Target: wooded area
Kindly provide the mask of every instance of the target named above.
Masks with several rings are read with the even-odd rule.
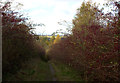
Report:
[[[78,78],[80,77],[81,82],[82,81],[89,82],[89,81],[93,82],[98,81],[115,82],[119,82],[119,75],[120,77],[119,69],[120,61],[119,63],[120,51],[120,38],[120,6],[120,2],[110,1],[107,3],[106,7],[114,6],[111,12],[105,13],[103,12],[104,8],[100,9],[98,5],[94,4],[90,1],[86,2],[84,1],[81,6],[77,10],[75,18],[72,21],[73,26],[72,27],[71,34],[65,35],[63,40],[62,41],[59,35],[57,35],[56,39],[54,34],[49,41],[46,37],[37,37],[32,31],[33,27],[31,25],[33,24],[29,24],[25,21],[30,20],[27,18],[23,16],[25,15],[20,15],[19,12],[16,12],[11,9],[11,2],[8,2],[4,3],[0,2],[0,13],[2,13],[2,75],[3,81],[6,81],[9,74],[13,74],[13,75],[23,67],[22,64],[33,58],[39,58],[46,62],[50,62],[56,64],[54,65],[62,64],[65,66],[70,68],[78,73]]]

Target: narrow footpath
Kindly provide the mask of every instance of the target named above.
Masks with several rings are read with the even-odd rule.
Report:
[[[55,71],[51,64],[49,63],[50,70],[53,78],[52,79],[53,81],[57,81],[57,80],[56,76]]]

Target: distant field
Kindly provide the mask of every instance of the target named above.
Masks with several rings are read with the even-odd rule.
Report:
[[[47,37],[49,39],[53,38],[52,37],[52,35],[42,35],[40,36],[39,37],[39,38],[43,37]],[[65,38],[65,36],[61,35],[60,34],[60,38],[63,39]],[[55,35],[55,39],[57,36],[58,35]]]
[[[53,36],[51,35],[41,35],[38,37],[46,37],[51,38]],[[62,38],[65,36],[62,35],[58,35]],[[55,37],[57,36],[56,34]]]

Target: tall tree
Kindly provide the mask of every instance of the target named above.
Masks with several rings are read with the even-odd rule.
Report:
[[[73,20],[74,28],[77,28],[89,26],[93,23],[94,23],[97,21],[95,20],[96,18],[98,6],[97,8],[96,4],[92,4],[91,2],[83,2],[80,8],[77,9],[77,13],[75,19]]]
[[[54,44],[58,43],[60,41],[60,37],[59,34],[58,34],[54,41]]]

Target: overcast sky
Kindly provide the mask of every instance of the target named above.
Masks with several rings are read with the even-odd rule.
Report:
[[[64,20],[71,22],[72,22],[72,20],[74,17],[76,13],[76,9],[80,7],[81,4],[84,0],[19,0],[15,0],[15,2],[19,2],[23,4],[22,8],[21,6],[22,11],[23,11],[28,14],[28,15],[31,19],[33,22],[34,23],[38,23],[38,24],[42,23],[46,25],[43,27],[34,27],[37,29],[35,30],[37,34],[43,34],[41,33],[47,34],[51,34],[57,30],[61,28],[63,29],[64,28],[65,30],[65,26],[62,26],[57,23],[60,22]],[[93,0],[91,1],[99,3],[103,4],[105,0]],[[85,1],[89,1],[87,0],[85,0]]]

